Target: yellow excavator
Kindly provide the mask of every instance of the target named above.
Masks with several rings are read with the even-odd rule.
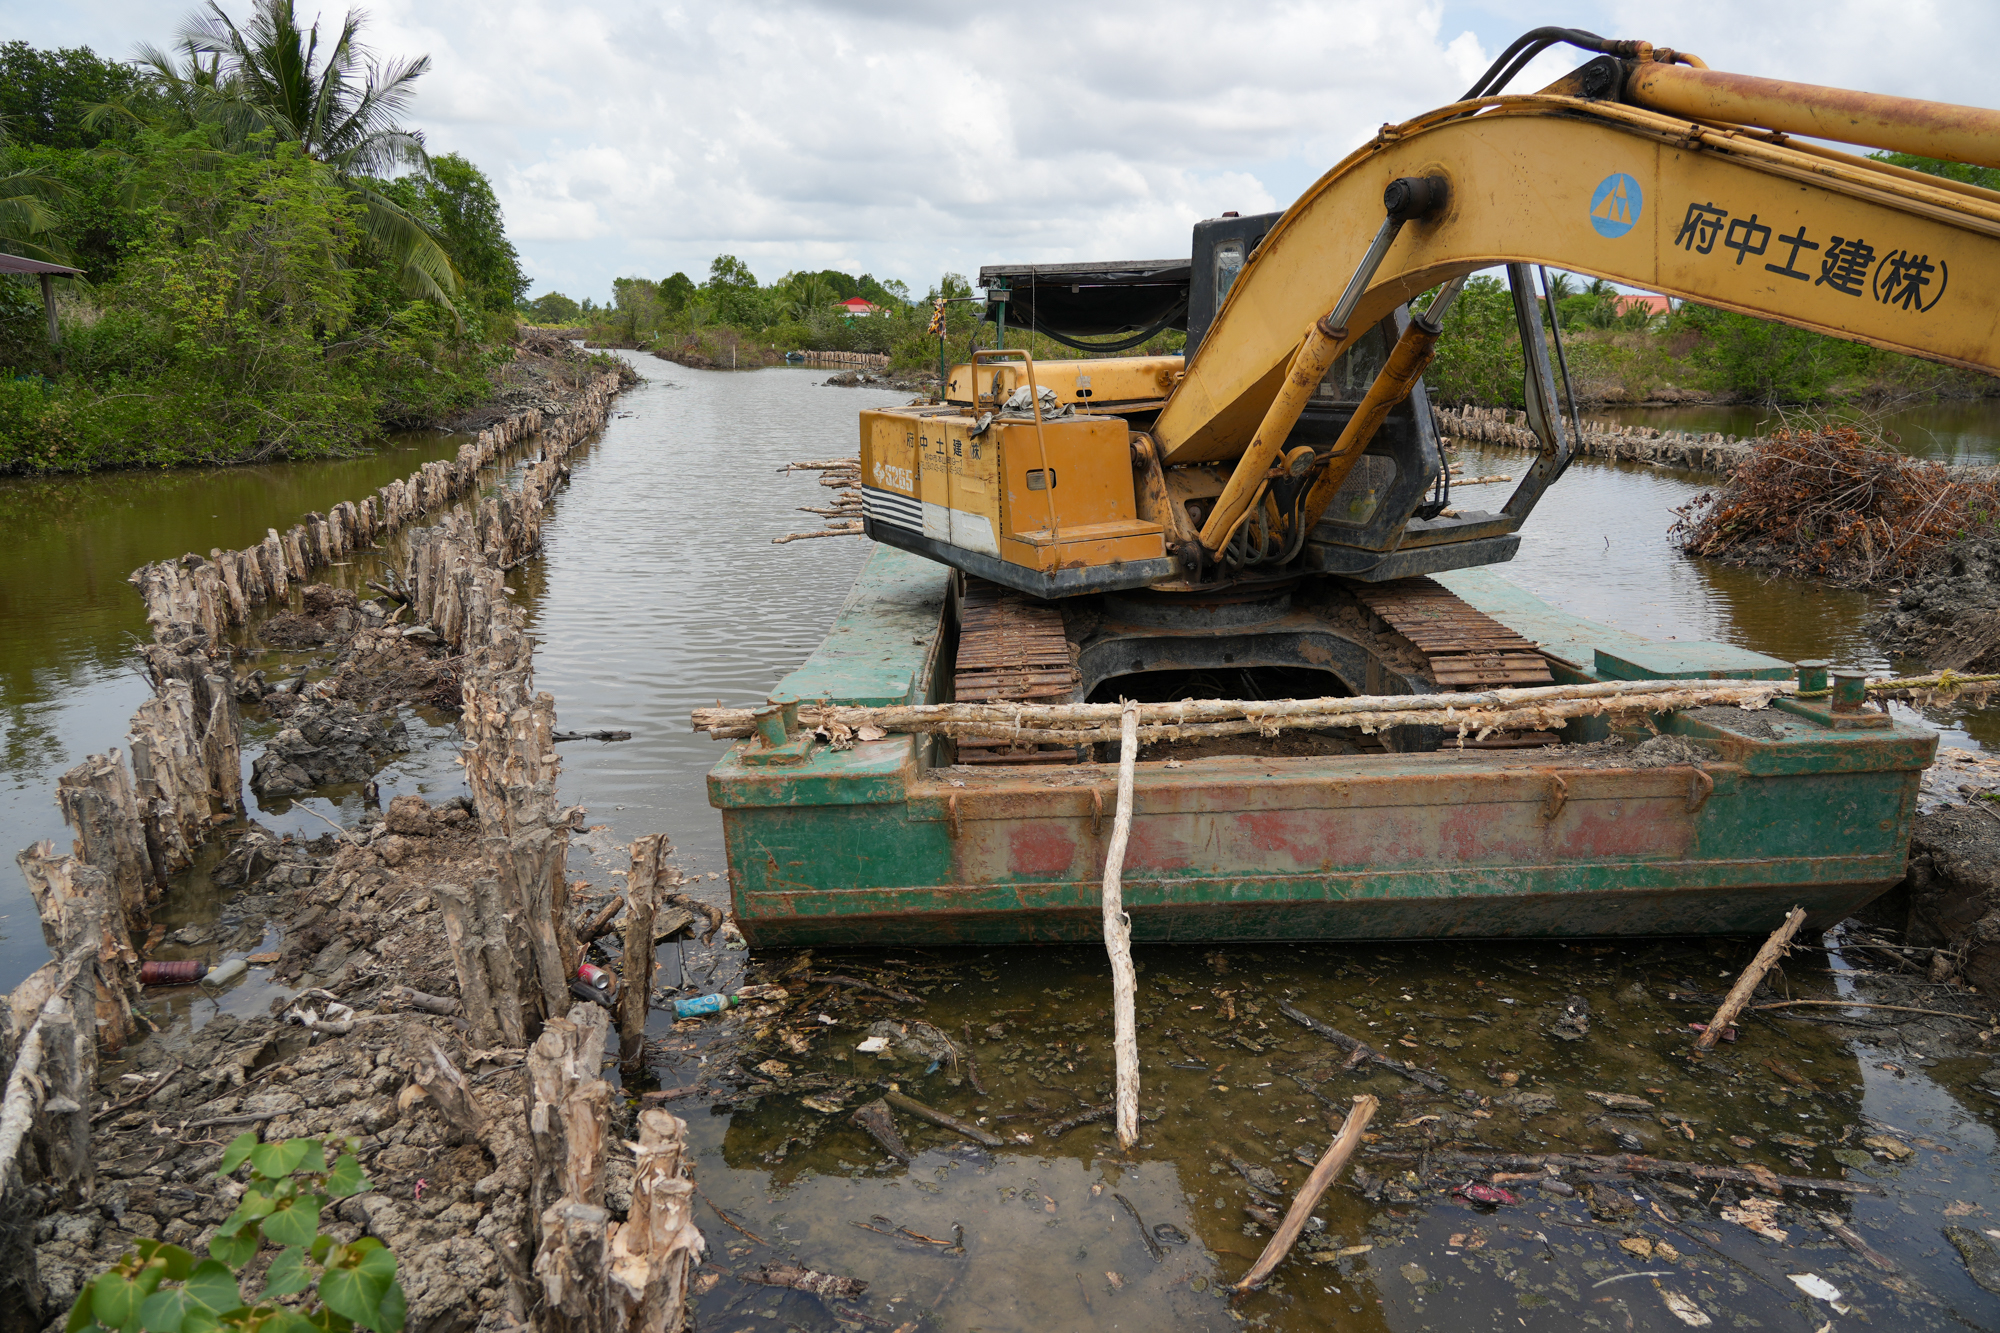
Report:
[[[2000,168],[2000,113],[1718,72],[1687,52],[1548,27],[1517,40],[1460,101],[1377,133],[1281,214],[1213,219],[1196,224],[1190,259],[984,268],[985,314],[1004,338],[1009,323],[1097,352],[1130,349],[1170,328],[1186,329],[1186,356],[1110,356],[1041,362],[999,345],[946,372],[936,401],[862,414],[860,441],[865,534],[1038,599],[1145,590],[1208,601],[1319,575],[1372,584],[1503,561],[1514,555],[1521,524],[1573,454],[1557,391],[1565,374],[1559,334],[1552,352],[1534,279],[1543,264],[1959,366],[2000,370],[2000,193],[1826,147],[1818,139]],[[1421,381],[1452,303],[1469,274],[1499,265],[1508,275],[1523,350],[1527,417],[1542,447],[1515,491],[1498,511],[1449,511],[1448,474]],[[1595,57],[1533,95],[1501,91],[1537,54],[1563,43]]]

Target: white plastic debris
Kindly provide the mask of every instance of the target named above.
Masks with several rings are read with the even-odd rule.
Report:
[[[1662,1297],[1669,1310],[1685,1324],[1694,1327],[1708,1327],[1713,1321],[1691,1298],[1671,1290],[1661,1290]]]
[[[856,1048],[859,1052],[871,1054],[881,1054],[888,1050],[889,1042],[886,1037],[877,1036],[869,1038],[859,1043]]]
[[[1801,1290],[1811,1297],[1828,1302],[1838,1301],[1843,1293],[1817,1274],[1788,1274],[1791,1281]]]

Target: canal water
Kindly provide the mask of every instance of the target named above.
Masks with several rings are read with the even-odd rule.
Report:
[[[866,1299],[832,1314],[813,1296],[725,1281],[702,1298],[702,1327],[1000,1330],[1253,1325],[1275,1329],[1682,1329],[1698,1318],[1733,1329],[2000,1327],[2000,1300],[1972,1283],[1941,1227],[2000,1228],[1994,1105],[1970,1084],[1986,1062],[1940,1061],[1918,1037],[1885,1023],[1864,1043],[1800,1023],[1749,1025],[1742,1045],[1689,1072],[1684,1022],[1707,1014],[1673,995],[1722,991],[1748,954],[1739,942],[1697,940],[1579,945],[1276,946],[1139,949],[1145,1136],[1132,1161],[1117,1160],[1096,1123],[1051,1140],[1048,1123],[1103,1098],[1111,1077],[1106,972],[1098,950],[901,951],[833,963],[923,994],[922,1019],[968,1041],[986,1093],[961,1068],[881,1065],[915,1096],[1031,1142],[979,1151],[905,1121],[917,1160],[895,1167],[848,1121],[787,1099],[689,1116],[702,1190],[755,1239],[701,1217],[724,1268],[788,1261],[867,1280]],[[564,746],[563,798],[587,805],[597,847],[660,831],[718,901],[723,847],[703,779],[722,747],[687,730],[691,707],[756,703],[816,646],[868,549],[858,537],[771,545],[772,536],[821,524],[797,508],[825,502],[814,475],[780,473],[785,462],[852,453],[857,411],[904,395],[823,386],[824,371],[702,372],[633,357],[647,383],[624,395],[545,526],[546,554],[509,575],[537,636],[536,685],[555,694],[565,729],[625,728],[632,742]],[[254,538],[451,452],[451,439],[422,441],[369,460],[248,472],[5,484],[0,495],[25,551],[0,582],[7,786],[0,824],[14,846],[64,834],[51,797],[56,774],[88,752],[117,742],[143,691],[127,646],[144,628],[124,573],[146,560]],[[1545,499],[1507,576],[1564,608],[1649,637],[1723,640],[1780,656],[1882,663],[1857,629],[1870,600],[1685,561],[1666,541],[1673,510],[1706,488],[1684,472],[1580,460]],[[1616,1152],[1622,1132],[1658,1154],[1882,1184],[1883,1194],[1820,1201],[1898,1266],[1887,1277],[1861,1265],[1803,1210],[1787,1210],[1777,1243],[1719,1215],[1732,1198],[1631,1181],[1572,1196],[1520,1187],[1513,1204],[1415,1198],[1402,1179],[1449,1125],[1497,1152]],[[1391,1074],[1335,1076],[1318,1096],[1380,1095],[1377,1150],[1372,1198],[1340,1185],[1278,1288],[1229,1306],[1215,1288],[1243,1272],[1269,1233],[1243,1210],[1287,1199],[1330,1136],[1329,1106],[1283,1075],[1326,1049],[1277,1012],[1281,1000],[1434,1067],[1466,1095],[1441,1106]],[[849,1001],[839,1024],[806,1033],[805,1069],[861,1073],[854,1019],[897,1018],[896,1007]],[[0,987],[45,958],[25,894],[11,878],[0,892]],[[332,793],[256,812],[268,827],[311,834],[361,813],[358,793]],[[452,794],[459,784],[445,747],[412,756],[383,777],[384,790]],[[1792,984],[1834,995],[1862,984],[1834,954],[1799,957]],[[1934,716],[1949,745],[2000,741],[1990,714]],[[1956,430],[1970,461],[1995,461],[2000,412]],[[1899,1165],[1855,1147],[1887,1127],[1916,1149]],[[1652,1109],[1618,1118],[1578,1089],[1639,1095]],[[1519,472],[1525,454],[1467,452],[1469,473]],[[1555,1035],[1577,996],[1592,1014],[1584,1040]],[[575,869],[604,884],[617,858],[578,852]],[[1841,1296],[1810,1296],[1792,1277],[1817,1275]],[[1803,1089],[1759,1061],[1808,1071]]]

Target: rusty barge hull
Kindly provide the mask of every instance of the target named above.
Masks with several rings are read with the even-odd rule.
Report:
[[[1701,762],[1637,767],[1627,747],[1210,758],[1139,764],[1124,893],[1137,941],[1306,940],[1613,936],[1764,932],[1796,903],[1820,926],[1840,919],[1902,879],[1919,777],[1935,752],[1935,735],[1904,724],[1840,731],[1799,713],[1708,709],[1655,717],[1654,726],[1704,747]],[[929,738],[894,736],[800,755],[759,755],[755,741],[736,744],[709,774],[710,800],[722,813],[735,915],[757,946],[1040,943],[1098,937],[1098,894],[1115,801],[1115,764],[939,766]],[[905,553],[878,547],[821,650],[771,696],[880,705],[937,698],[949,643],[948,571]],[[1490,573],[1452,575],[1458,595],[1568,661],[1694,665],[1683,673],[1772,674],[1772,661],[1720,645],[1657,645],[1553,611]],[[1602,739],[1584,722],[1566,740]]]

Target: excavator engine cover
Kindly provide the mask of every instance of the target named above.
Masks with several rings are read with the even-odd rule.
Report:
[[[999,584],[1043,598],[1148,584],[1174,575],[1161,525],[1138,517],[1128,427],[1121,418],[1072,415],[1037,421],[1031,414],[971,414],[949,404],[885,409],[862,413],[860,435],[864,532],[877,541],[929,556]]]

